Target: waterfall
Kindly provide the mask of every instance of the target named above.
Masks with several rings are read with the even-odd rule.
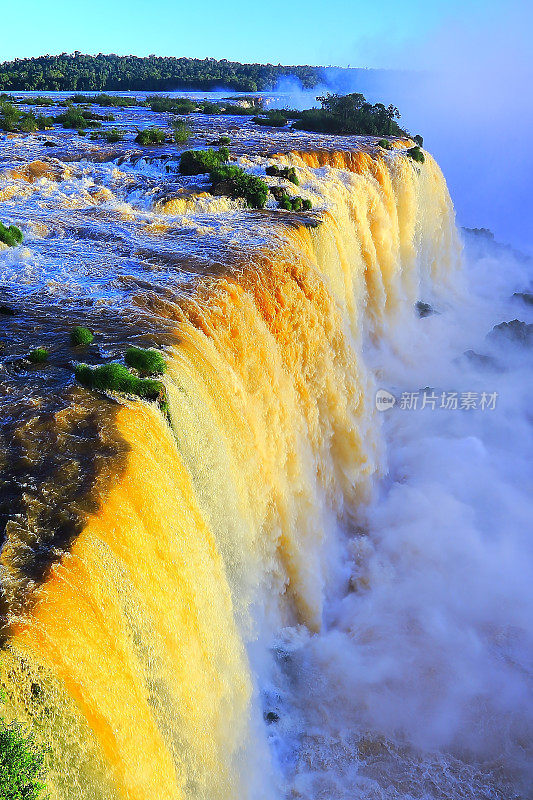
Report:
[[[382,419],[374,407],[375,376],[366,354],[373,342],[393,342],[416,301],[450,284],[459,267],[460,252],[452,205],[442,173],[429,154],[420,166],[404,155],[325,151],[287,153],[278,158],[298,168],[302,183],[326,208],[314,227],[298,219],[284,226],[265,223],[263,244],[250,253],[244,242],[227,268],[201,278],[193,288],[151,298],[148,311],[173,331],[167,349],[168,419],[149,402],[122,402],[103,425],[117,445],[101,464],[107,479],[93,482],[92,504],[81,528],[41,581],[29,581],[22,569],[39,551],[38,537],[31,535],[31,520],[8,525],[1,560],[5,602],[10,625],[1,665],[6,715],[32,729],[37,743],[46,747],[47,785],[51,800],[236,800],[266,800],[280,796],[260,704],[261,678],[270,645],[280,630],[293,625],[316,635],[326,627],[326,602],[346,586],[345,555],[383,465]]]

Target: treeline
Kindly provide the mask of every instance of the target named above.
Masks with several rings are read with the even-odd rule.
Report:
[[[320,68],[308,66],[288,66],[265,64],[243,64],[226,60],[161,57],[153,55],[146,57],[107,55],[100,54],[96,56],[85,55],[77,51],[73,54],[47,55],[34,58],[18,59],[0,64],[0,89],[4,91],[15,90],[26,91],[119,91],[124,90],[151,91],[167,91],[177,89],[197,89],[203,91],[222,88],[246,92],[272,90],[282,76],[294,76],[307,88],[312,88],[320,82]]]

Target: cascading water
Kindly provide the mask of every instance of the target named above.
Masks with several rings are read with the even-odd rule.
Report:
[[[402,363],[404,338],[420,334],[412,309],[417,300],[438,297],[445,308],[462,299],[457,283],[460,253],[451,201],[438,166],[430,156],[418,167],[400,149],[381,156],[370,146],[343,150],[283,148],[276,159],[298,167],[301,187],[321,210],[312,217],[253,217],[253,242],[234,202],[188,194],[157,198],[156,212],[139,206],[134,199],[143,195],[126,167],[92,165],[91,172],[35,184],[6,176],[4,198],[39,195],[41,204],[73,208],[75,234],[87,222],[74,216],[91,201],[94,227],[104,213],[154,268],[136,275],[120,243],[114,280],[96,289],[114,308],[114,292],[133,285],[121,330],[151,327],[166,349],[169,418],[150,403],[100,400],[73,386],[64,406],[53,410],[44,432],[32,421],[19,431],[19,458],[52,439],[69,455],[80,444],[80,420],[95,420],[85,438],[100,460],[83,483],[85,453],[60,465],[42,488],[28,485],[17,497],[17,513],[8,519],[1,561],[7,622],[2,671],[6,715],[27,725],[47,751],[47,787],[52,799],[276,800],[280,798],[425,797],[503,797],[494,777],[492,794],[445,794],[450,786],[438,775],[466,774],[468,757],[444,737],[427,743],[432,757],[416,755],[426,746],[413,735],[401,714],[384,724],[379,705],[399,702],[386,667],[386,647],[371,660],[368,642],[380,635],[376,609],[395,602],[393,588],[378,594],[398,555],[386,566],[376,530],[385,531],[393,513],[374,505],[375,489],[386,468],[384,419],[374,407],[374,392],[385,378],[401,383],[383,364]],[[70,499],[78,513],[70,535],[59,543],[46,533],[43,506],[62,507],[69,499],[56,490],[62,479],[79,486]],[[434,785],[417,794],[404,776],[430,772]],[[31,255],[24,256],[48,287],[46,265]],[[252,170],[261,170],[264,157],[240,158]],[[100,170],[106,185],[96,191],[89,178]],[[106,322],[110,353],[115,347],[112,319]],[[41,222],[57,229],[58,221],[50,211]],[[95,282],[90,265],[79,285]],[[440,745],[452,747],[453,756],[437,755]],[[45,548],[47,569],[35,569]],[[430,352],[424,336],[421,357]],[[4,271],[22,269],[8,261]]]

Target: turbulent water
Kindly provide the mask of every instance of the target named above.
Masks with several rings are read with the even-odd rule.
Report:
[[[1,553],[4,716],[22,722],[46,750],[46,784],[52,800],[197,800],[528,799],[532,790],[532,548],[530,536],[531,440],[530,294],[531,262],[471,232],[463,253],[445,180],[429,153],[421,166],[405,156],[405,141],[386,153],[373,140],[263,131],[242,119],[194,116],[194,147],[229,132],[238,164],[260,176],[270,162],[295,165],[301,184],[288,190],[313,201],[312,213],[279,212],[273,201],[260,213],[208,192],[206,179],[180,177],[175,146],[140,150],[132,143],[135,128],[164,118],[136,109],[118,112],[132,134],[119,146],[100,145],[68,132],[9,137],[1,144],[1,218],[24,229],[24,246],[0,252],[2,317],[2,440],[0,520],[6,529]],[[130,343],[161,346],[167,359],[168,420],[155,404],[87,392],[72,380],[72,362],[118,359]],[[96,332],[94,344],[80,352],[69,346],[69,329],[83,323]],[[50,347],[50,365],[33,367],[23,356],[37,344]],[[525,324],[488,332],[517,317]],[[385,392],[396,401],[385,407],[375,400]]]

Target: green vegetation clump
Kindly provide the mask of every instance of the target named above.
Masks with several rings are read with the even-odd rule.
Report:
[[[310,200],[301,198],[300,196],[292,197],[286,192],[283,190],[280,192],[276,192],[275,196],[278,202],[278,206],[283,209],[289,211],[308,211],[312,209],[312,204]]]
[[[49,352],[47,348],[43,347],[38,347],[30,351],[28,355],[28,360],[33,363],[37,364],[46,362],[49,357]]]
[[[18,130],[21,112],[11,103],[4,101],[0,103],[0,129],[9,132],[13,132]]]
[[[231,145],[231,139],[229,136],[223,135],[221,136],[220,136],[217,142],[218,146],[220,147],[224,146],[227,147]]]
[[[221,112],[228,115],[241,116],[254,116],[258,109],[227,102],[220,106]]]
[[[55,122],[62,125],[66,129],[70,129],[81,130],[87,127],[91,127],[95,128],[100,126],[100,121],[95,119],[91,112],[81,111],[70,106],[65,112],[55,117]]]
[[[419,134],[418,134],[413,137],[412,137],[416,144],[420,147],[424,146],[423,145],[423,137]]]
[[[197,105],[188,98],[174,98],[167,96],[149,96],[146,100],[147,105],[151,108],[152,111],[160,113],[165,112],[173,112],[181,114],[187,114],[197,110]]]
[[[174,119],[171,124],[173,135],[173,139],[176,144],[185,144],[189,139],[192,135],[192,131],[184,120],[179,118]]]
[[[128,366],[135,369],[142,377],[161,375],[166,371],[167,365],[163,357],[160,352],[154,349],[146,349],[134,347],[127,348],[125,356],[125,361]]]
[[[218,103],[210,101],[204,101],[199,103],[198,110],[202,113],[206,115],[219,115],[223,113],[223,107]]]
[[[11,225],[7,227],[2,223],[0,221],[0,242],[8,246],[12,247],[20,245],[22,243],[23,237],[22,231],[15,225]]]
[[[44,755],[36,750],[32,740],[24,736],[20,728],[15,724],[7,726],[4,722],[0,720],[0,794],[1,800],[38,800],[42,797],[45,787],[42,781]]]
[[[125,132],[119,129],[114,127],[108,131],[104,132],[103,136],[108,143],[116,143],[123,140]]]
[[[418,145],[414,147],[410,148],[407,151],[408,156],[416,162],[420,163],[424,163],[425,157],[423,152]]]
[[[318,98],[321,103],[321,109],[311,109],[300,112],[296,127],[301,129],[334,134],[388,136],[393,135],[398,136],[405,135],[405,131],[398,126],[396,119],[400,118],[400,111],[393,105],[385,106],[380,103],[372,104],[366,101],[364,95],[355,93],[344,95],[329,94]]]
[[[84,109],[83,109],[81,113],[86,120],[107,121],[111,121],[111,122],[115,121],[115,117],[111,114],[101,114]]]
[[[75,376],[79,383],[89,389],[94,389],[102,391],[114,391],[134,395],[149,400],[157,400],[164,395],[164,387],[160,381],[137,377],[130,372],[125,366],[116,362],[110,362],[99,366],[92,367],[87,364],[82,363],[75,365]]]
[[[254,116],[253,122],[259,125],[271,127],[284,127],[288,120],[287,114],[283,111],[279,110],[271,110],[262,116]]]
[[[53,106],[58,104],[57,100],[52,99],[54,98],[43,96],[38,96],[31,98],[26,98],[23,102],[28,105],[36,106],[41,107],[46,107]]]
[[[45,130],[50,129],[54,126],[55,121],[53,117],[40,114],[36,116],[37,129],[41,131]]]
[[[264,208],[268,194],[268,186],[265,181],[260,178],[248,174],[239,167],[227,164],[229,157],[229,151],[227,147],[220,147],[219,149],[195,150],[185,151],[181,157],[179,171],[185,175],[195,175],[209,173],[212,188],[222,188],[224,193],[231,197],[244,199],[249,207],[258,208]]]
[[[47,117],[40,115],[36,116],[31,112],[22,112],[11,103],[2,101],[0,104],[0,129],[9,132],[23,132],[28,133],[40,130],[44,130],[48,127],[52,127],[54,122],[53,118]]]
[[[85,346],[89,345],[93,342],[94,338],[94,334],[87,328],[82,326],[75,326],[70,333],[70,340],[72,346]]]
[[[267,64],[245,64],[224,60],[151,56],[143,57],[99,54],[95,56],[77,52],[73,54],[45,55],[34,58],[18,59],[0,64],[0,84],[6,91],[21,90],[94,92],[127,91],[167,92],[174,89],[187,89],[207,91],[224,87],[244,93],[274,89],[283,76],[295,77],[305,88],[313,88],[323,79],[320,68],[308,66],[287,66]]]
[[[137,136],[135,138],[135,142],[142,146],[157,145],[163,144],[166,138],[166,134],[164,130],[156,127],[151,127],[138,132]]]
[[[119,96],[112,96],[104,93],[94,96],[90,96],[78,93],[74,95],[70,98],[70,102],[76,104],[93,104],[108,107],[131,107],[139,105],[139,101],[135,98]]]
[[[392,143],[388,140],[383,138],[378,141],[378,146],[384,149],[391,150],[392,148]]]
[[[206,150],[189,150],[182,153],[179,168],[180,173],[186,175],[195,175],[209,173],[229,160],[229,151],[226,147],[222,147],[217,150],[211,148]]]
[[[217,186],[223,185],[224,193],[234,198],[243,198],[249,207],[260,209],[264,208],[268,195],[268,185],[263,179],[248,174],[239,167],[231,165],[220,165],[211,170],[210,177],[213,188]]]
[[[299,180],[296,171],[295,167],[279,167],[275,165],[271,165],[266,168],[266,174],[270,176],[285,178],[297,186],[299,185]]]

